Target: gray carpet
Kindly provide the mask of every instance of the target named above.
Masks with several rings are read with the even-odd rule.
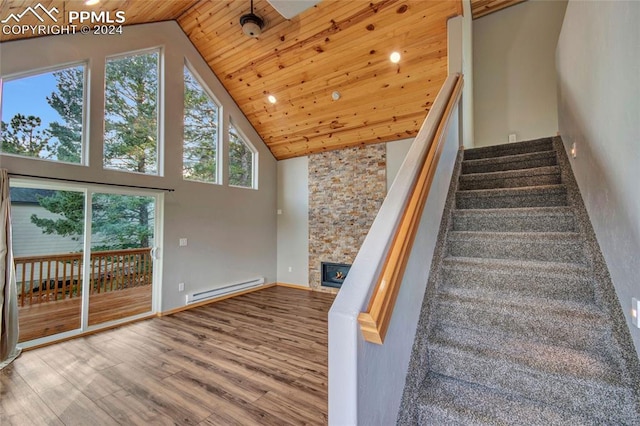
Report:
[[[545,138],[521,143],[466,150],[458,159],[450,189],[417,332],[398,421],[402,425],[640,425],[640,367],[618,302],[560,138]]]

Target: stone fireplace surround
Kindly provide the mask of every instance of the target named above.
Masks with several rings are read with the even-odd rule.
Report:
[[[321,262],[352,264],[359,249],[386,195],[386,144],[382,143],[309,155],[309,286],[315,290],[334,291],[331,287],[321,287]]]

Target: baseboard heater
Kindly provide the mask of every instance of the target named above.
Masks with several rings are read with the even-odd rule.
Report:
[[[186,296],[186,303],[189,304],[203,301],[215,298],[237,292],[262,285],[265,281],[264,277],[257,277],[250,280],[237,282],[228,284],[222,287],[191,293]]]

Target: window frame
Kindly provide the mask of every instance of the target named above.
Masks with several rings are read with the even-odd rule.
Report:
[[[102,113],[102,163],[101,167],[104,171],[120,173],[129,173],[142,176],[160,177],[164,176],[163,168],[164,164],[163,158],[164,150],[164,90],[165,82],[163,70],[164,68],[164,50],[162,46],[153,47],[130,51],[104,56],[103,79],[102,93],[103,97]],[[107,97],[107,65],[110,60],[116,60],[139,55],[158,53],[157,69],[158,75],[157,81],[156,110],[156,173],[148,173],[109,167],[105,167],[106,127],[106,117],[107,111],[106,107]]]
[[[235,125],[233,120],[230,116],[228,128],[227,127],[228,140],[227,159],[228,157],[227,172],[230,176],[231,159],[230,156],[231,134],[231,128],[234,129],[242,141],[248,148],[252,154],[251,181],[251,186],[232,185],[229,181],[228,186],[230,187],[237,188],[258,190],[258,163],[259,153],[251,141],[239,127]]]
[[[40,75],[53,73],[58,71],[81,66],[83,69],[83,91],[82,114],[82,125],[80,149],[80,161],[79,163],[47,158],[34,157],[2,152],[0,150],[0,156],[6,156],[23,159],[39,161],[76,166],[89,167],[89,157],[90,125],[89,121],[90,83],[90,62],[88,58],[82,60],[63,63],[47,67],[27,70],[27,71],[4,75],[0,75],[0,120],[2,120],[2,106],[4,99],[4,87],[5,83],[25,78],[35,77]]]
[[[182,75],[183,84],[182,97],[183,101],[182,116],[183,127],[182,136],[182,170],[181,175],[183,181],[206,184],[213,185],[223,185],[223,169],[224,163],[222,160],[222,150],[223,140],[222,136],[224,109],[223,105],[204,81],[204,80],[196,70],[189,60],[185,56]],[[184,148],[185,144],[184,133],[184,122],[185,114],[184,95],[186,87],[184,76],[185,69],[189,72],[193,78],[200,86],[209,99],[217,106],[217,123],[218,129],[216,133],[215,148],[216,155],[215,162],[216,166],[214,183],[201,180],[185,178],[184,173]]]

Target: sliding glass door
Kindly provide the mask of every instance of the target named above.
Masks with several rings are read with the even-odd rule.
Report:
[[[154,229],[156,206],[156,198],[149,196],[113,194],[105,193],[92,193],[90,282],[88,324],[93,325],[151,312],[152,308],[152,285],[153,279]]]
[[[83,268],[84,260],[84,240],[85,192],[76,190],[60,189],[48,186],[26,185],[21,187],[11,186],[11,207],[13,242],[13,252],[15,260],[19,318],[20,342],[29,341],[81,328]]]
[[[107,192],[97,187],[74,185],[69,186],[25,181],[12,181],[11,189],[13,240],[19,310],[20,342],[38,344],[141,316],[154,313],[154,290],[157,273],[158,231],[158,214],[162,206],[162,195],[125,190]]]

